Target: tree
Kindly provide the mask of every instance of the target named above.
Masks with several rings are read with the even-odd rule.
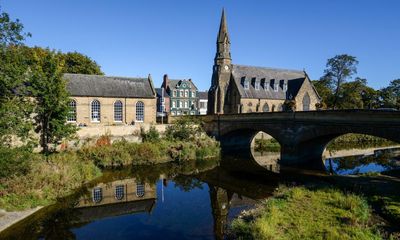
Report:
[[[62,55],[64,62],[64,67],[63,72],[68,73],[90,74],[99,75],[104,75],[104,74],[101,70],[99,65],[94,61],[87,56],[77,52],[70,52]]]
[[[388,87],[384,88],[379,91],[380,99],[380,103],[381,107],[390,108],[395,108],[400,109],[400,79],[396,79],[391,81]]]
[[[8,13],[2,11],[0,6],[0,46],[15,45],[20,44],[24,41],[26,37],[30,37],[32,35],[29,33],[24,33],[23,30],[23,24],[20,23],[18,18],[14,21],[11,20]]]
[[[323,79],[326,81],[331,88],[334,93],[332,106],[334,110],[337,104],[341,89],[341,85],[345,82],[350,78],[351,78],[353,74],[357,73],[357,67],[358,62],[355,57],[345,54],[340,55],[336,55],[335,57],[328,59],[326,66],[327,67],[324,73]]]
[[[48,153],[50,150],[50,144],[58,144],[63,139],[69,137],[76,132],[76,127],[71,124],[67,124],[66,120],[69,113],[69,95],[66,89],[66,82],[63,78],[63,60],[61,54],[47,49],[33,48],[31,58],[33,62],[32,67],[31,91],[36,103],[35,114],[35,122],[36,130],[40,135],[40,144],[42,147],[44,153]]]
[[[328,80],[323,78],[319,79],[321,80],[313,80],[312,83],[317,91],[319,95],[322,99],[322,101],[328,108],[332,107],[333,93],[330,87],[330,84]]]
[[[32,128],[32,122],[30,118],[32,111],[32,103],[25,97],[26,93],[26,86],[30,77],[29,67],[25,58],[26,48],[22,46],[23,40],[31,34],[23,32],[23,26],[18,20],[12,21],[7,13],[2,12],[0,7],[0,145],[10,146],[12,142],[12,137],[15,136],[24,143],[31,138],[30,131]]]

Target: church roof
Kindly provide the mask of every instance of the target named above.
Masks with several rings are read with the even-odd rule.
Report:
[[[259,67],[239,65],[232,65],[232,75],[235,82],[242,98],[249,98],[272,99],[287,99],[291,96],[293,99],[296,96],[306,77],[306,73],[304,71],[280,69],[273,68]],[[249,89],[244,89],[243,85],[243,81],[249,81]],[[257,80],[260,84],[259,90],[255,90],[255,83]],[[268,90],[264,88],[263,82],[265,82],[269,84]],[[276,82],[279,86],[277,91],[274,90],[274,85]],[[285,82],[287,85],[287,91],[284,91],[284,86]]]
[[[64,77],[67,81],[67,90],[70,92],[71,96],[81,96],[104,97],[116,97],[139,98],[152,98],[155,96],[155,92],[152,81],[150,76],[147,78],[137,78],[115,77],[99,75],[73,74],[64,74]]]

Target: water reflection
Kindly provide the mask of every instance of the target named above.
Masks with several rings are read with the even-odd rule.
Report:
[[[389,148],[373,149],[356,149],[343,151],[339,151],[331,152],[326,158],[325,163],[327,170],[331,173],[342,175],[353,174],[359,174],[373,172],[377,172],[377,173],[394,169],[400,167],[400,147],[387,147]]]
[[[279,158],[279,153],[250,151],[246,157],[237,155],[232,157],[225,156],[221,161],[193,162],[137,167],[110,171],[106,171],[103,177],[78,190],[70,196],[59,200],[57,204],[47,207],[11,228],[0,234],[0,239],[158,239],[224,239],[230,221],[243,210],[248,209],[263,200],[271,196],[279,184],[284,184],[303,181],[306,176],[291,172],[287,173],[278,166]],[[337,172],[350,170],[372,163],[387,167],[398,167],[400,158],[400,148],[376,151],[369,155],[355,156],[346,159],[342,157],[336,159],[332,157],[332,168]]]

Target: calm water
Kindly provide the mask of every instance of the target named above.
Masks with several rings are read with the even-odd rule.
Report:
[[[229,231],[227,227],[232,220],[244,210],[251,209],[254,205],[271,196],[279,184],[286,184],[301,183],[305,178],[292,173],[287,174],[275,163],[280,154],[272,153],[252,153],[252,159],[226,157],[222,162],[190,163],[183,165],[169,164],[110,171],[105,173],[103,177],[81,189],[71,196],[60,200],[58,204],[43,209],[22,222],[7,230],[0,238],[27,239],[224,239]],[[391,169],[399,166],[400,148],[376,152],[372,154],[342,157],[326,159],[327,169],[338,174],[350,174]]]

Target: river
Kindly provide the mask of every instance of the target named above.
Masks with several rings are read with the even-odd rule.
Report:
[[[287,172],[276,164],[280,154],[268,152],[259,153],[253,151],[250,158],[224,156],[222,161],[199,162],[180,164],[167,164],[152,166],[145,166],[106,171],[102,177],[78,190],[70,196],[59,200],[57,204],[44,208],[3,232],[0,238],[29,239],[225,239],[229,231],[229,223],[243,211],[250,209],[272,195],[280,184],[291,185],[301,184],[306,178],[318,177],[321,173],[308,174]],[[377,149],[354,149],[350,155],[339,150],[326,154],[327,171],[336,174],[351,174],[392,169],[400,166],[400,149],[397,145],[374,151]]]

